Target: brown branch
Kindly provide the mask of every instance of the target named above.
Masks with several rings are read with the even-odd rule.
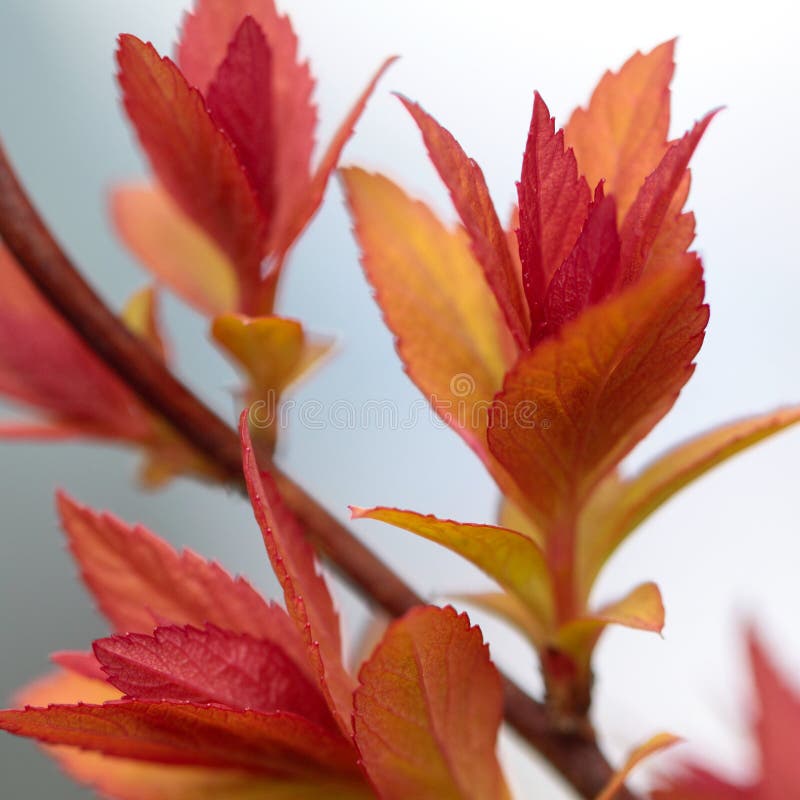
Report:
[[[119,377],[155,412],[170,422],[186,441],[238,486],[243,484],[240,445],[236,432],[183,385],[139,338],[135,337],[86,282],[57,243],[26,194],[0,144],[0,237],[44,296],[90,348]],[[396,617],[425,601],[299,485],[272,465],[272,471],[286,501],[315,542],[346,579],[389,614]],[[592,739],[553,731],[545,707],[531,698],[514,682],[504,677],[505,719],[519,735],[537,749],[583,798],[594,798],[612,777],[611,768]],[[635,796],[625,788],[618,793],[619,800],[635,800]]]

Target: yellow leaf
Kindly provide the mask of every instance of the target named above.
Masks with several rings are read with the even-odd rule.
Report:
[[[800,421],[800,407],[790,407],[726,424],[690,440],[661,456],[639,474],[626,480],[611,475],[598,486],[581,521],[578,552],[578,570],[584,594],[588,595],[595,578],[608,558],[637,526],[681,489],[727,459]]]
[[[424,203],[413,200],[387,178],[355,168],[342,170],[344,185],[362,255],[362,263],[387,324],[396,338],[397,348],[407,373],[444,420],[452,427],[486,460],[485,433],[489,408],[510,363],[514,347],[495,300],[487,284],[481,268],[472,253],[468,237],[462,229],[448,230]]]
[[[300,377],[332,348],[332,340],[320,338],[312,339],[307,336],[301,324],[294,320],[274,316],[253,318],[238,314],[228,314],[215,318],[212,327],[212,337],[247,373],[250,380],[252,397],[266,398],[272,393],[276,399],[288,385]]]
[[[539,624],[546,628],[551,624],[553,613],[551,585],[543,553],[536,543],[523,534],[509,529],[486,525],[461,523],[403,510],[381,507],[366,509],[351,507],[353,519],[376,519],[409,531],[444,546],[469,560],[521,601]]]

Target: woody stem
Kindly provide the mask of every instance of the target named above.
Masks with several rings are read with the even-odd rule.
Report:
[[[213,464],[232,484],[243,487],[240,445],[236,431],[191,393],[165,366],[144,341],[135,336],[90,287],[56,241],[25,192],[0,145],[0,238],[38,289],[89,348],[156,413],[166,419],[187,442]],[[284,499],[319,548],[348,581],[389,614],[396,617],[425,601],[291,478],[269,464]],[[519,735],[537,749],[583,798],[594,798],[609,781],[613,773],[592,737],[568,735],[553,730],[543,705],[530,698],[514,681],[504,677],[505,719]],[[635,796],[625,788],[616,795],[619,800],[636,800]]]

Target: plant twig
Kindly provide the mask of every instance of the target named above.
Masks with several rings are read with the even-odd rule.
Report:
[[[0,144],[0,237],[42,294],[90,348],[117,375],[155,412],[167,420],[193,448],[213,463],[233,484],[243,485],[240,445],[237,433],[176,378],[141,339],[136,338],[87,283],[54,238],[27,195]],[[425,601],[301,487],[274,466],[270,465],[283,497],[315,543],[347,580],[390,615],[398,616]],[[545,707],[526,694],[517,684],[504,676],[505,718],[518,734],[540,752],[582,798],[594,798],[608,782],[613,772],[593,739],[554,731]],[[617,794],[618,800],[637,800],[625,787]]]

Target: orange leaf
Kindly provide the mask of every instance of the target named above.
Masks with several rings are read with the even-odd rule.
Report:
[[[579,168],[592,187],[605,178],[607,191],[615,196],[620,220],[624,218],[646,176],[653,171],[666,150],[670,116],[670,84],[674,70],[673,58],[675,42],[671,40],[660,45],[647,54],[636,52],[617,73],[607,71],[596,88],[586,109],[576,108],[565,129],[566,144],[574,149]]]
[[[252,289],[260,279],[260,263],[264,254],[267,229],[265,218],[229,139],[214,123],[199,92],[191,87],[172,61],[160,57],[153,47],[130,35],[122,35],[118,51],[119,75],[125,107],[158,178],[182,210],[213,239],[233,263],[243,288],[241,299],[244,303],[253,297]]]
[[[509,797],[495,753],[496,739],[502,716],[502,692],[500,680],[478,628],[470,628],[468,617],[449,608],[418,607],[391,625],[370,659],[363,665],[355,698],[355,737],[366,771],[384,800],[482,800]]]
[[[467,524],[385,507],[366,509],[351,507],[352,518],[378,520],[409,531],[446,547],[472,562],[505,589],[518,597],[538,623],[545,628],[551,624],[553,613],[550,581],[543,553],[538,544],[523,534],[513,530],[489,525]]]
[[[708,314],[703,302],[702,268],[696,259],[691,265],[660,272],[628,288],[625,292],[591,308],[563,327],[559,336],[546,340],[521,359],[509,374],[493,408],[487,440],[494,455],[511,474],[525,497],[525,510],[544,532],[575,524],[575,517],[592,489],[665,414],[692,373],[692,361],[700,346]]]
[[[319,684],[345,737],[351,737],[352,693],[356,683],[343,664],[339,619],[325,581],[318,571],[313,549],[303,536],[298,524],[284,504],[270,475],[259,468],[247,425],[247,413],[243,412],[240,420],[243,454],[243,468],[254,513],[261,530],[273,569],[283,588],[287,609],[305,640],[310,658],[316,670]]]
[[[169,196],[159,186],[131,185],[117,188],[112,195],[112,214],[117,231],[125,244],[140,261],[150,270],[154,277],[199,311],[209,315],[216,315],[231,311],[239,305],[238,290],[234,268],[229,258],[206,232],[185,215]]]
[[[462,231],[448,231],[426,206],[410,198],[389,179],[353,168],[341,171],[367,278],[374,288],[387,325],[395,335],[398,352],[411,379],[448,424],[455,429],[484,460],[489,459],[484,442],[489,407],[509,365],[509,343],[495,299],[488,290],[482,272]]]
[[[474,255],[483,268],[487,283],[493,292],[511,333],[518,346],[524,350],[527,345],[529,325],[528,312],[517,269],[510,251],[509,242],[500,222],[482,172],[478,164],[467,156],[453,136],[417,104],[399,95],[400,100],[411,114],[421,131],[430,157],[440,176],[448,188],[455,207],[469,235]]]
[[[58,509],[71,552],[80,569],[82,577],[102,612],[117,632],[150,632],[160,621],[201,627],[208,622],[231,631],[247,634],[279,643],[300,667],[308,671],[307,657],[303,645],[286,613],[276,605],[267,603],[243,578],[231,576],[216,563],[206,561],[190,551],[179,552],[141,526],[129,527],[110,514],[97,514],[61,493],[58,497]]]
[[[640,762],[654,754],[664,750],[682,742],[681,738],[669,733],[660,733],[655,735],[631,752],[623,767],[615,773],[610,782],[598,796],[595,800],[612,800],[623,786],[626,779],[630,773]]]
[[[0,711],[0,728],[16,735],[37,739],[43,743],[75,746],[113,756],[166,764],[235,768],[287,777],[310,777],[331,772],[350,773],[355,771],[351,748],[345,740],[313,723],[290,713],[265,713],[186,703],[121,701],[97,705],[51,705],[46,708],[28,707],[23,710]]]
[[[716,466],[744,450],[800,421],[800,408],[794,407],[748,418],[724,425],[692,439],[661,456],[636,476],[623,481],[612,475],[604,480],[587,506],[581,525],[578,554],[581,582],[587,593],[606,560],[641,522],[683,488]]]
[[[564,148],[564,134],[562,130],[555,132],[555,123],[538,91],[535,95],[532,115],[518,188],[520,225],[518,234],[524,286],[530,312],[532,336],[536,335],[541,324],[546,291],[553,276],[571,252],[586,220],[590,201],[590,189],[583,177],[579,176],[576,160],[572,151]]]

